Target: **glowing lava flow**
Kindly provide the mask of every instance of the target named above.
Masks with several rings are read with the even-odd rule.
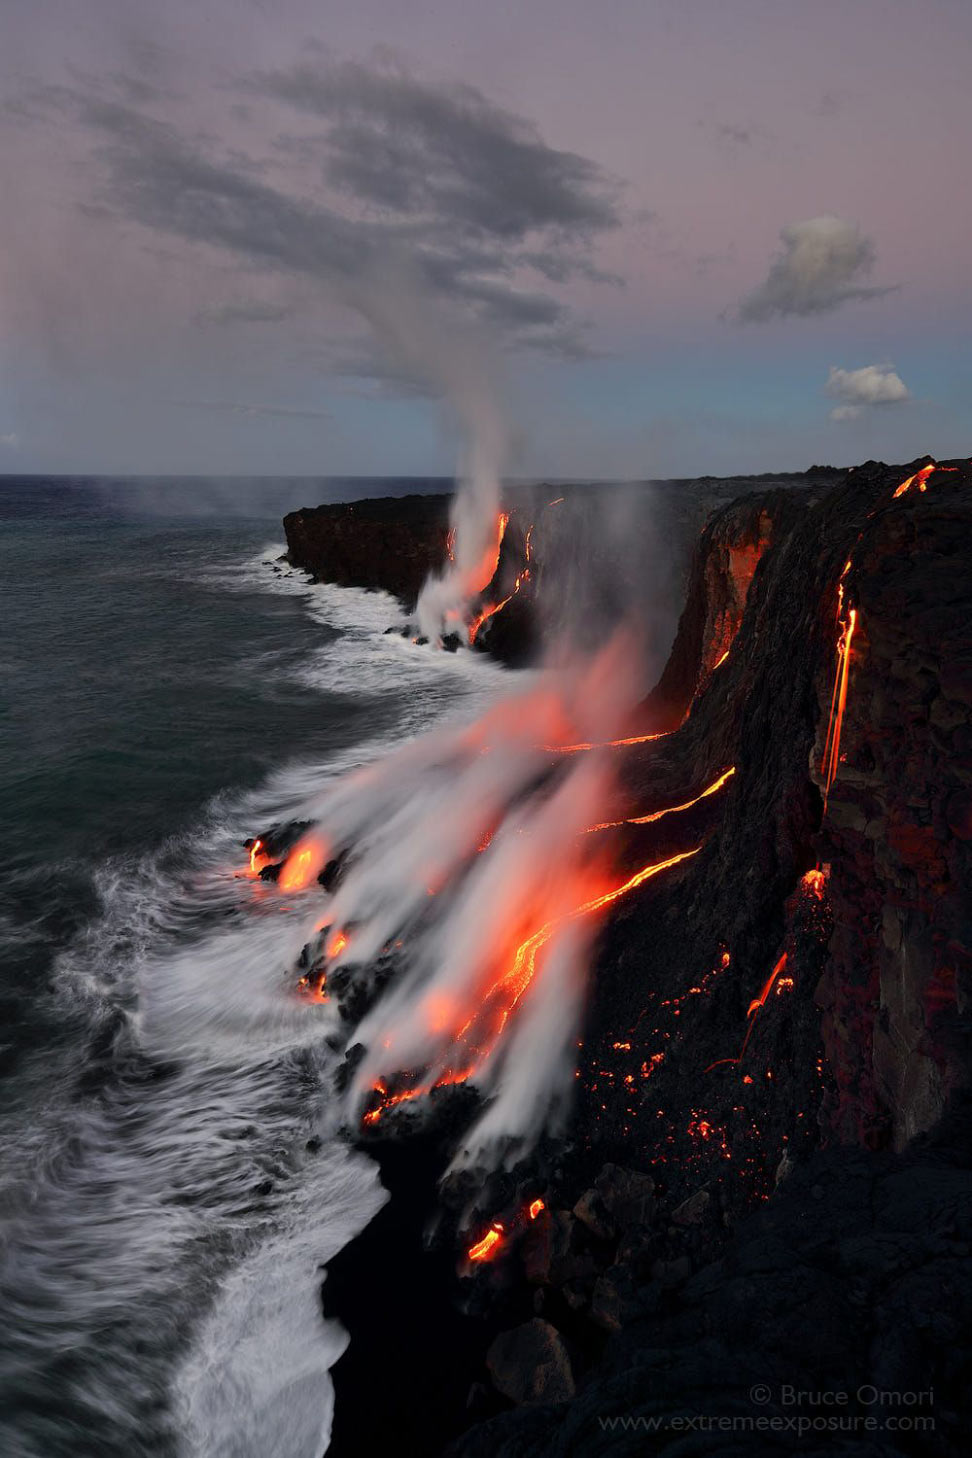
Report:
[[[922,468],[916,473],[903,482],[895,491],[892,499],[896,499],[906,494],[915,483],[921,493],[926,491],[928,478],[938,468],[934,462]]]
[[[496,1225],[491,1228],[483,1238],[483,1239],[468,1250],[468,1259],[472,1262],[479,1262],[489,1260],[496,1254],[496,1250],[502,1239],[502,1226]]]
[[[250,861],[249,859],[250,874],[254,876],[258,874],[257,860],[261,858],[262,842],[259,838],[254,840],[250,849]]]
[[[704,799],[717,793],[736,772],[735,767],[730,767],[715,781],[694,798],[683,804],[669,807],[640,816],[612,822],[606,822],[590,827],[587,833],[625,825],[643,825],[656,822],[668,815],[680,813],[692,808]]]
[[[562,746],[556,745],[545,745],[545,749],[553,753],[570,754],[600,748],[614,748],[631,746],[651,742],[666,737],[673,731],[668,730],[613,740],[597,742],[581,742]]]
[[[296,891],[306,888],[314,881],[326,863],[328,854],[326,845],[318,839],[311,837],[299,842],[290,853],[281,871],[278,884],[283,891]]]
[[[857,610],[851,607],[842,629],[837,648],[838,660],[821,768],[821,774],[825,783],[824,808],[826,812],[827,800],[839,766],[840,742],[846,702],[852,643],[857,621]]]
[[[482,1262],[490,1260],[497,1254],[503,1239],[507,1232],[503,1223],[497,1220],[491,1226],[483,1238],[467,1251],[467,1259],[471,1262]],[[530,1203],[525,1212],[514,1217],[512,1228],[514,1232],[523,1225],[524,1220],[534,1221],[546,1207],[543,1199],[537,1198]]]
[[[461,1072],[448,1069],[436,1078],[392,1094],[384,1080],[378,1080],[374,1089],[382,1102],[362,1116],[364,1123],[373,1126],[388,1108],[428,1093],[438,1087],[465,1083],[493,1053],[511,1015],[515,1012],[535,977],[537,956],[559,929],[569,923],[595,914],[664,871],[696,855],[700,846],[643,867],[618,886],[591,898],[560,916],[552,918],[518,946],[509,966],[485,988],[477,1000],[477,1007],[454,1032],[452,1043],[463,1051]]]
[[[758,996],[752,1000],[747,1011],[747,1019],[749,1024],[739,1056],[725,1058],[717,1060],[706,1067],[706,1073],[719,1066],[736,1065],[741,1063],[745,1055],[755,1024],[758,1013],[761,1011],[787,964],[788,956],[785,950],[778,960]],[[792,988],[792,979],[786,979]]]

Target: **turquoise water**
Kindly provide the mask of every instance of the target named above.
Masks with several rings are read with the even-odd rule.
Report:
[[[325,783],[488,689],[490,671],[471,654],[435,655],[383,634],[400,610],[384,595],[314,586],[279,564],[282,511],[300,503],[300,484],[249,492],[246,513],[209,515],[186,490],[148,492],[137,484],[0,481],[0,803],[3,807],[3,873],[0,879],[0,1081],[0,1305],[0,1451],[12,1458],[155,1455],[316,1458],[326,1445],[331,1401],[327,1370],[343,1347],[343,1334],[320,1317],[319,1267],[368,1221],[383,1199],[372,1165],[337,1139],[329,1090],[336,1056],[326,1044],[327,1012],[294,999],[296,958],[307,935],[306,913],[244,877],[243,838],[300,811]]]

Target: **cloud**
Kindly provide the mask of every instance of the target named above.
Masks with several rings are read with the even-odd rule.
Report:
[[[827,395],[841,402],[830,413],[831,420],[840,421],[858,418],[868,407],[903,403],[910,398],[910,392],[890,363],[866,365],[853,371],[831,366],[825,388]]]
[[[0,435],[0,446],[6,447],[13,450],[19,449],[19,436],[14,432],[9,432],[4,434]]]
[[[268,275],[310,278],[340,301],[366,313],[377,280],[411,278],[416,289],[488,324],[498,340],[574,358],[586,353],[582,330],[555,288],[575,275],[602,282],[620,282],[597,271],[590,256],[595,237],[619,224],[619,184],[592,160],[547,145],[531,122],[494,104],[475,87],[456,84],[433,85],[400,71],[323,61],[247,78],[248,107],[286,107],[292,131],[277,134],[271,163],[208,131],[191,133],[177,109],[164,118],[119,98],[112,87],[72,93],[75,113],[92,138],[103,169],[103,185],[86,206],[153,232],[229,252],[233,264]],[[210,308],[197,317],[207,323],[274,322],[286,312],[275,304],[244,300]],[[296,134],[292,128],[312,117],[314,134]],[[293,171],[310,167],[318,178],[315,184]],[[63,112],[66,94],[61,90],[55,102]]]
[[[617,185],[599,165],[577,154],[548,147],[532,123],[494,104],[478,89],[468,84],[432,85],[401,70],[375,69],[356,62],[322,63],[257,75],[252,87],[328,124],[327,153],[322,167],[327,181],[337,190],[382,209],[441,220],[469,234],[520,242],[536,231],[557,230],[562,234],[587,235],[618,225]]]
[[[891,292],[891,288],[865,286],[863,280],[871,273],[876,257],[875,245],[854,224],[832,215],[821,216],[789,225],[781,229],[782,248],[773,261],[765,281],[742,301],[737,317],[743,322],[763,322],[775,317],[815,315],[832,311],[849,301],[875,298]]]

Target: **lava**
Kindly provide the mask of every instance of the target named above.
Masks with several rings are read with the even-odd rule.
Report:
[[[528,1208],[528,1215],[530,1220],[535,1220],[540,1213],[545,1209],[545,1202],[539,1198],[532,1201]]]
[[[788,955],[785,950],[778,960],[758,996],[750,1002],[747,1012],[748,1027],[739,1056],[720,1059],[708,1065],[704,1071],[707,1073],[713,1069],[720,1066],[740,1064],[744,1058],[758,1014],[764,1006],[766,1002],[787,964]],[[786,982],[791,989],[793,985],[793,978],[786,978]]]
[[[625,825],[643,825],[655,822],[670,814],[680,813],[688,810],[719,791],[736,772],[734,766],[725,771],[711,784],[688,802],[654,811],[642,816],[629,818],[622,820],[602,823],[588,828],[589,832],[598,831]]]
[[[668,736],[672,731],[661,731],[642,735],[597,742],[582,742],[558,746],[544,746],[551,752],[569,754],[601,748],[613,748],[633,746],[655,741]]]
[[[801,885],[807,895],[821,901],[824,899],[827,875],[823,869],[815,868],[806,872],[801,879]]]
[[[913,485],[917,484],[920,493],[926,491],[928,478],[937,468],[935,463],[930,463],[903,482],[894,493],[893,500],[906,494]]]
[[[453,1045],[462,1051],[462,1071],[458,1074],[449,1068],[433,1082],[425,1081],[391,1094],[383,1078],[374,1086],[382,1102],[364,1115],[364,1122],[373,1126],[386,1110],[402,1102],[422,1096],[441,1086],[463,1083],[479,1070],[495,1049],[511,1016],[518,1008],[535,977],[538,956],[555,934],[568,924],[594,915],[664,871],[696,855],[700,846],[647,865],[610,890],[594,895],[560,915],[551,918],[518,945],[508,965],[476,996],[474,1008],[466,1013],[460,1027],[457,1018],[453,1021],[451,1035]],[[437,1031],[449,1033],[446,1019]]]
[[[846,703],[852,644],[857,621],[857,609],[851,608],[843,625],[837,648],[837,666],[821,768],[821,774],[825,782],[824,809],[839,766],[840,742]]]
[[[751,1002],[747,1011],[747,1018],[751,1019],[764,1005],[778,978],[787,964],[787,954],[785,950],[775,965],[760,994]]]
[[[328,860],[327,846],[318,837],[306,837],[295,846],[288,857],[281,871],[278,884],[281,890],[289,891],[303,890],[315,880]]]
[[[498,1247],[502,1240],[503,1231],[502,1226],[494,1225],[487,1232],[481,1241],[471,1247],[468,1252],[468,1259],[473,1262],[480,1262],[492,1259],[497,1252]]]
[[[258,859],[264,858],[261,854],[262,848],[262,840],[258,838],[253,841],[250,850],[249,864],[250,874],[254,876],[258,875]]]

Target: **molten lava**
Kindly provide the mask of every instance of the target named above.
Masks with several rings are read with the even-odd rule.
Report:
[[[682,804],[654,811],[642,816],[628,818],[623,820],[602,823],[588,828],[590,832],[613,828],[623,825],[643,825],[653,823],[669,815],[686,811],[718,792],[736,772],[735,767],[730,767],[715,781],[691,800]]]
[[[258,875],[258,860],[263,859],[262,850],[262,840],[258,838],[253,841],[250,850],[249,864],[250,874],[254,876]]]
[[[935,463],[930,463],[902,483],[894,493],[894,500],[906,494],[915,483],[921,493],[926,491],[928,478],[937,468]]]
[[[316,837],[310,836],[300,841],[290,853],[281,871],[278,884],[283,891],[296,891],[304,889],[314,882],[328,860],[328,849],[324,842]]]
[[[470,1248],[467,1254],[470,1262],[480,1262],[492,1259],[495,1255],[501,1242],[503,1232],[501,1226],[493,1226],[486,1234],[481,1241]]]
[[[843,625],[837,647],[837,666],[821,768],[821,775],[825,783],[824,804],[825,812],[830,790],[838,770],[840,755],[840,742],[846,703],[852,644],[857,621],[857,609],[851,608]]]

